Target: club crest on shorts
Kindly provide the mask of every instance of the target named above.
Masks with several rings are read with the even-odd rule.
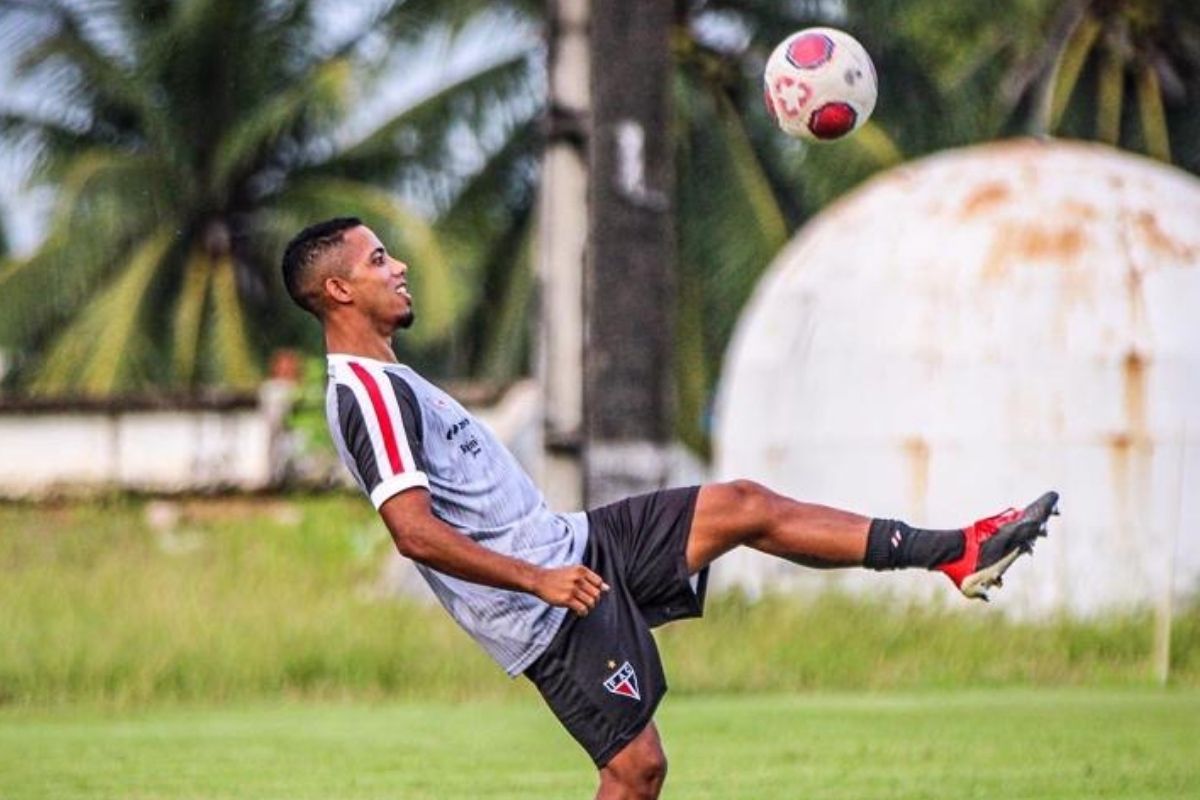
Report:
[[[626,661],[611,675],[604,682],[604,688],[611,693],[640,701],[640,693],[638,688],[636,672],[630,663]]]

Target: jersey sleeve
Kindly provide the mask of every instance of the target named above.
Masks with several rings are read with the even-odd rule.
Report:
[[[374,364],[350,362],[336,389],[335,403],[329,418],[330,429],[342,459],[377,509],[388,499],[404,490],[416,487],[429,488],[423,453],[421,414],[415,396],[404,381]]]

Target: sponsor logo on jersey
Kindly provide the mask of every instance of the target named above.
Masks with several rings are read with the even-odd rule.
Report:
[[[481,445],[477,437],[472,435],[468,440],[460,443],[458,448],[463,455],[469,455],[473,457],[478,457],[482,451]],[[451,441],[461,433],[467,435],[468,428],[471,424],[470,418],[464,418],[454,424],[447,430],[446,437],[447,441]]]
[[[637,682],[637,678],[634,668],[627,660],[611,675],[604,682],[604,688],[611,693],[635,700],[640,700],[640,694]]]

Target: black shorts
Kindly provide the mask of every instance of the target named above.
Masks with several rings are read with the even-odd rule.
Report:
[[[708,568],[691,579],[686,567],[686,548],[699,486],[661,491],[627,499],[588,512],[589,532],[584,564],[600,575],[611,588],[585,618],[570,613],[546,651],[525,671],[562,724],[601,768],[647,726],[667,688],[659,654],[650,628],[678,619],[702,615]]]

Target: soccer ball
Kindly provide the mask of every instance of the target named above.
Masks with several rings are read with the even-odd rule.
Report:
[[[871,59],[860,43],[850,35],[837,29],[818,27],[799,31],[787,37],[773,51],[767,62],[764,73],[764,101],[769,114],[781,129],[789,135],[811,140],[831,140],[843,137],[860,127],[874,110],[877,94],[877,78]]]

